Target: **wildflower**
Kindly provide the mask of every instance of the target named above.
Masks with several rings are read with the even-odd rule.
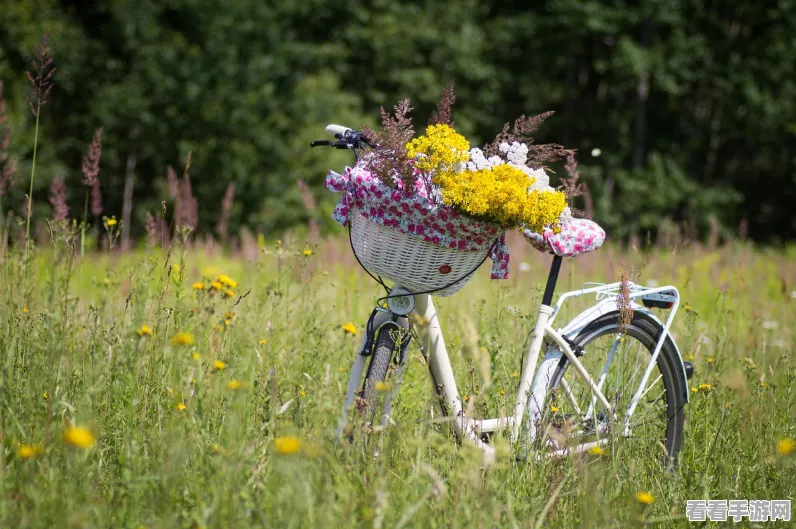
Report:
[[[223,449],[220,445],[216,443],[212,443],[210,446],[211,451],[215,453],[220,453],[224,450]]]
[[[638,492],[636,496],[637,501],[645,505],[649,505],[653,503],[655,499],[650,493],[646,492]]]
[[[704,384],[700,384],[698,387],[699,390],[702,391],[708,392],[712,390],[712,386],[710,384],[702,383]]]
[[[190,345],[194,344],[194,338],[192,334],[185,332],[178,332],[173,336],[172,341],[172,345],[179,346],[186,345]]]
[[[685,305],[684,310],[687,312],[692,312],[693,310],[693,308],[689,305]]]
[[[49,398],[49,396],[47,392],[45,392],[42,394],[42,398],[45,400],[48,400]]]
[[[691,387],[690,390],[692,393],[697,393],[699,391],[698,388],[694,387]]]
[[[181,268],[179,265],[173,264],[175,265],[171,265],[170,272],[170,273],[172,272],[175,274],[179,274],[181,270]]]
[[[22,312],[25,313],[29,313],[29,311],[28,307],[23,307]]]
[[[259,341],[259,345],[264,345],[266,344],[266,340],[264,339],[260,339]]]
[[[215,360],[213,365],[214,365],[215,370],[220,371],[225,369],[226,365],[223,361],[219,360]]]
[[[277,437],[274,441],[274,448],[277,453],[285,455],[292,455],[298,453],[301,449],[301,440],[294,436],[288,436],[286,437]]]
[[[299,393],[299,396],[302,398],[306,397],[306,395],[305,391],[301,390]]]
[[[505,395],[505,391],[503,389],[499,389],[498,392],[499,395],[501,396]]]
[[[225,319],[224,321],[224,325],[227,326],[229,326],[232,322],[232,320],[230,319]]]
[[[463,397],[463,399],[466,403],[467,402],[470,400],[470,396],[465,394]]]
[[[221,325],[214,325],[213,328],[213,330],[221,332],[225,330],[225,327]]]
[[[216,279],[216,281],[227,287],[231,289],[238,287],[238,282],[234,280],[225,274],[220,274]]]
[[[176,405],[176,409],[179,411],[183,411],[188,407],[183,403],[181,402]]]
[[[595,446],[588,450],[588,454],[595,456],[601,456],[605,454],[606,452],[602,447],[598,446]]]
[[[362,516],[363,520],[369,521],[370,520],[374,519],[375,515],[375,511],[373,508],[369,507],[363,507],[361,511]]]
[[[225,292],[225,295],[228,297],[233,297],[235,296],[235,292],[234,291],[230,289]]]
[[[354,324],[350,322],[348,322],[342,325],[342,329],[346,334],[350,334],[354,336],[358,335],[358,331]]]
[[[194,284],[193,282],[192,289],[195,290],[202,290],[206,287],[205,286],[203,282],[195,282]]]
[[[235,315],[233,312],[226,312],[225,314],[225,318],[229,320],[230,320],[234,319]]]
[[[769,384],[767,382],[763,381],[761,381],[760,384],[761,387],[765,389],[765,388],[769,387]]]
[[[16,454],[20,459],[26,459],[31,458],[42,453],[43,452],[43,448],[41,444],[27,445],[29,444],[23,444],[18,447]]]
[[[223,285],[219,282],[216,281],[211,283],[211,288],[217,291],[219,291],[223,290]]]
[[[377,381],[375,384],[375,389],[378,391],[382,392],[386,391],[390,388],[390,384],[387,383],[382,381]]]
[[[519,373],[515,371],[511,376],[514,378],[518,378],[519,377]]]
[[[706,361],[707,361],[708,364],[712,364],[714,362],[714,358],[712,357],[707,357]]]
[[[777,444],[777,451],[779,455],[786,456],[793,454],[796,449],[796,441],[790,438],[786,438],[781,440]]]
[[[94,445],[95,441],[95,438],[87,428],[79,426],[67,428],[63,434],[63,438],[66,443],[78,448],[87,449]]]
[[[346,368],[344,367],[339,367],[339,372],[344,373],[346,372]]]
[[[556,413],[560,410],[559,409],[557,406],[553,405],[550,406],[550,410],[552,413]]]
[[[192,355],[193,359],[198,361],[201,358],[199,353],[197,352],[192,353]]]
[[[140,336],[153,336],[153,331],[148,325],[144,324],[136,330],[136,333]]]
[[[308,248],[303,251],[304,256],[308,257],[312,255],[313,253],[312,249],[308,249]]]
[[[112,227],[117,225],[117,221],[115,218],[111,218],[106,221],[106,225],[109,227]]]
[[[237,390],[243,388],[243,384],[238,380],[230,380],[227,385],[227,387],[231,390]]]

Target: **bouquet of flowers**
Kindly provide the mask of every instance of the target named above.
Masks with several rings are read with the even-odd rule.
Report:
[[[451,119],[451,107],[455,100],[453,82],[446,89],[423,135],[416,137],[409,114],[411,108],[408,98],[395,106],[393,115],[382,110],[382,132],[362,129],[369,142],[378,146],[362,156],[354,168],[347,168],[343,175],[331,172],[327,180],[327,188],[345,193],[335,212],[334,218],[345,225],[352,221],[354,251],[367,268],[417,291],[438,288],[437,295],[449,295],[459,290],[488,254],[493,260],[493,278],[508,277],[508,250],[505,245],[505,231],[518,227],[536,233],[557,228],[569,218],[566,193],[550,187],[545,165],[566,155],[568,151],[556,144],[535,145],[531,135],[552,112],[529,118],[522,117],[504,127],[494,140],[483,148],[472,147],[467,139],[456,131]],[[453,271],[459,272],[460,279],[445,277]]]

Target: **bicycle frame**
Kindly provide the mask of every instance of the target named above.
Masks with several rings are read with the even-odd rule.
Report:
[[[480,439],[482,434],[511,428],[510,438],[512,442],[518,442],[525,414],[530,408],[531,399],[544,400],[545,383],[532,388],[542,347],[555,347],[565,355],[579,377],[583,379],[592,392],[592,402],[585,415],[589,416],[597,405],[605,410],[612,423],[621,419],[624,423],[623,435],[631,435],[630,421],[640,400],[663,345],[666,341],[680,301],[678,290],[671,286],[651,288],[629,283],[629,294],[634,311],[646,313],[662,326],[662,331],[640,383],[623,417],[618,417],[602,391],[602,385],[612,361],[618,337],[607,358],[600,377],[595,382],[579,360],[568,340],[576,335],[590,323],[603,315],[616,310],[616,300],[621,288],[621,283],[595,284],[591,287],[563,293],[552,306],[542,303],[539,308],[530,346],[524,360],[516,395],[513,415],[504,417],[477,419],[467,417],[465,406],[460,396],[436,310],[429,294],[416,295],[414,312],[421,320],[424,339],[421,345],[425,353],[429,370],[441,399],[444,414],[448,416],[458,439],[466,439],[491,455],[495,450]],[[590,294],[596,294],[598,303],[580,314],[559,330],[553,329],[553,323],[567,300]],[[347,415],[360,383],[366,359],[361,353],[366,341],[363,337],[352,368],[341,420],[338,429],[338,437],[346,423]],[[665,324],[650,311],[634,302],[641,297],[648,299],[662,299],[673,304]],[[385,400],[382,424],[386,426],[390,418],[392,400],[400,385],[400,378],[406,363],[405,357],[395,384]],[[587,450],[594,446],[606,443],[607,439],[553,452],[549,455],[563,455]],[[551,298],[558,272],[555,261],[551,271],[545,298]],[[376,314],[373,327],[378,327],[391,318],[392,314],[387,311]],[[533,442],[537,415],[530,418],[529,437]],[[681,376],[686,379],[685,370],[680,357]],[[564,384],[563,388],[569,399],[573,400]],[[684,397],[688,403],[688,391]]]

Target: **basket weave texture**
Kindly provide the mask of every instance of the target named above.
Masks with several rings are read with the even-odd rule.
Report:
[[[351,221],[351,233],[354,250],[362,263],[372,273],[378,274],[416,292],[440,288],[460,278],[458,283],[433,294],[438,295],[451,295],[460,289],[487,254],[493,259],[492,279],[504,279],[508,277],[509,252],[505,242],[505,230],[498,225],[476,221],[460,214],[451,208],[428,199],[424,183],[419,179],[415,190],[408,191],[387,187],[361,163],[340,173],[330,172],[326,179],[326,188],[343,194],[333,214],[334,219],[346,227]]]

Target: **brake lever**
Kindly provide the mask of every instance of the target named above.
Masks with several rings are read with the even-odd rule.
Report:
[[[333,146],[334,144],[329,140],[316,140],[311,142],[310,146],[313,147],[322,146],[326,145],[327,146]]]

